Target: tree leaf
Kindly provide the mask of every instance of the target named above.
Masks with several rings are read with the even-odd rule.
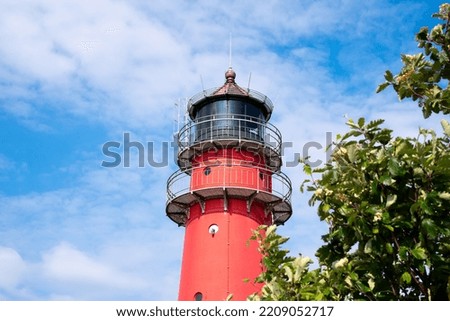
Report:
[[[283,266],[285,273],[285,274],[287,277],[289,282],[292,282],[294,278],[294,274],[292,268],[293,267],[289,264],[287,264]]]
[[[395,153],[398,156],[402,156],[410,151],[412,147],[410,143],[408,141],[404,140],[401,143],[396,146]]]
[[[439,198],[446,200],[450,200],[450,193],[448,192],[440,192],[442,193],[438,193]]]
[[[303,170],[305,174],[310,175],[312,174],[312,170],[310,165],[305,163],[303,166]]]
[[[377,129],[379,125],[383,124],[385,120],[383,119],[376,119],[378,120],[373,120],[368,123],[367,128],[370,129]]]
[[[432,238],[436,237],[438,233],[438,229],[436,225],[432,219],[428,218],[427,218],[422,221],[422,224],[421,224],[426,233]]]
[[[448,121],[444,119],[442,119],[441,122],[440,122],[446,135],[450,137],[450,125]]]
[[[365,123],[365,118],[362,117],[358,119],[358,125],[361,129],[364,125]]]
[[[424,249],[420,247],[418,247],[416,248],[411,250],[411,253],[416,259],[423,260],[427,259],[427,257],[426,253]]]
[[[393,194],[391,194],[387,196],[386,204],[386,208],[388,208],[394,204],[397,200],[397,195]]]
[[[389,82],[385,82],[383,83],[378,86],[377,85],[376,92],[377,93],[378,93],[382,91],[390,85],[390,83]]]
[[[396,181],[389,176],[385,175],[384,174],[381,178],[380,176],[380,183],[386,186],[390,186],[393,185]]]
[[[385,76],[386,81],[391,82],[392,82],[394,78],[392,72],[390,70],[386,70],[385,73],[384,78]]]
[[[364,253],[369,254],[372,252],[372,239],[371,239],[367,242],[366,243],[364,247]]]
[[[400,165],[400,164],[397,159],[393,158],[391,158],[388,163],[388,167],[389,171],[393,177],[400,176],[404,174],[404,170]]]
[[[275,225],[269,225],[271,226],[267,227],[266,232],[266,237],[270,236],[272,233],[276,232],[277,226]]]
[[[350,162],[355,162],[356,160],[357,151],[356,144],[351,144],[346,146],[348,158],[349,158]]]
[[[410,284],[412,279],[410,273],[408,272],[404,272],[401,277],[401,280],[407,284],[409,285]]]
[[[347,276],[344,281],[350,288],[351,286],[352,288],[353,284],[352,280],[350,276]]]
[[[393,252],[393,248],[391,244],[392,243],[386,243],[385,246],[387,253],[392,254]]]

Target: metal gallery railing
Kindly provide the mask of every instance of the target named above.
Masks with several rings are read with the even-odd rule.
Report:
[[[278,155],[280,155],[282,146],[282,139],[281,132],[275,126],[260,119],[243,115],[216,115],[199,118],[189,122],[181,128],[178,134],[178,145],[181,151],[195,145],[207,141],[213,141],[217,143],[233,141],[246,141],[253,142],[268,148]]]
[[[290,202],[292,187],[290,179],[282,172],[271,170],[265,167],[260,167],[244,164],[237,164],[230,166],[227,164],[215,164],[213,165],[203,165],[177,171],[170,176],[167,182],[167,202],[169,203],[178,197],[186,194],[195,192],[199,190],[216,188],[223,189],[231,188],[252,190],[265,193],[270,194],[283,201]]]

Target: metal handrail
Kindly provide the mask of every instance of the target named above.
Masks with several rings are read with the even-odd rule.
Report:
[[[187,169],[181,169],[172,174],[167,181],[167,203],[169,203],[178,197],[182,195],[194,192],[202,189],[219,188],[239,188],[252,189],[258,192],[263,192],[271,194],[284,201],[290,202],[292,191],[292,185],[290,179],[284,173],[271,170],[265,167],[254,166],[246,164],[238,164],[231,166],[231,167],[226,164],[213,164],[209,165],[201,165]],[[258,171],[254,171],[255,175],[258,175],[255,180],[256,184],[253,188],[249,187],[244,187],[240,184],[231,181],[225,174],[233,166],[254,169],[258,169]],[[203,175],[199,176],[200,182],[196,181],[198,186],[207,186],[193,189],[191,187],[192,174],[193,170],[198,170],[203,172],[206,168],[213,170],[219,167],[223,167],[223,177],[218,181],[215,176],[214,187],[210,186],[210,175]],[[270,178],[270,185],[267,184],[268,179],[260,179],[259,175],[263,175],[264,178]]]
[[[279,155],[281,153],[282,141],[281,132],[273,125],[258,118],[245,115],[240,115],[218,114],[213,117],[207,116],[199,118],[194,121],[190,121],[179,130],[178,135],[178,146],[183,150],[198,143],[206,141],[237,140],[242,141],[250,141],[255,142],[269,148]],[[227,127],[222,125],[227,123]]]

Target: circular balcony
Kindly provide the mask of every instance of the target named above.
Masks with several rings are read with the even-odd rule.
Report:
[[[289,219],[292,213],[292,209],[290,201],[292,190],[291,183],[288,177],[281,172],[271,170],[265,167],[257,167],[244,164],[229,166],[224,164],[200,166],[187,169],[180,169],[169,177],[167,184],[167,195],[166,212],[169,217],[180,226],[184,226],[187,220],[188,210],[193,204],[199,203],[203,210],[205,202],[210,199],[224,198],[224,205],[228,199],[236,198],[247,200],[247,211],[250,212],[252,203],[258,202],[264,205],[267,214],[271,214],[274,224],[280,225]]]
[[[216,115],[213,117],[210,116],[197,119],[186,124],[179,132],[177,137],[179,150],[178,155],[178,164],[181,169],[188,169],[191,165],[192,157],[208,150],[239,147],[263,155],[267,166],[274,170],[278,170],[281,166],[281,153],[282,139],[280,131],[273,125],[257,118],[243,115]]]

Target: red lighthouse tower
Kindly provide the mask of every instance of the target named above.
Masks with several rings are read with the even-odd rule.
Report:
[[[231,293],[234,300],[245,300],[247,296],[260,290],[260,286],[251,281],[262,272],[261,257],[254,243],[247,244],[252,231],[262,224],[282,224],[289,219],[292,213],[290,198],[292,189],[289,178],[280,172],[281,162],[281,132],[268,122],[273,109],[272,103],[268,97],[253,90],[242,88],[235,83],[236,73],[230,68],[225,74],[226,81],[222,87],[206,90],[192,97],[188,102],[189,122],[178,132],[178,164],[180,169],[168,178],[167,191],[168,198],[166,208],[167,216],[180,226],[186,226],[179,293],[179,300],[225,300]],[[243,282],[247,278],[251,282]]]

